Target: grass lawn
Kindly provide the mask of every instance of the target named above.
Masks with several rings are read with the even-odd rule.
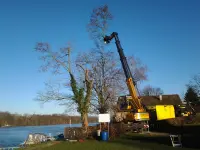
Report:
[[[23,149],[28,150],[63,150],[67,149],[68,150],[170,150],[174,149],[171,145],[169,136],[165,135],[150,135],[144,134],[146,135],[138,134],[126,134],[114,140],[110,140],[109,142],[104,142],[100,141],[92,140],[85,141],[81,143],[80,142],[72,143],[66,141],[57,143],[56,144],[51,142],[34,146],[29,147]],[[182,148],[178,148],[176,149],[189,150],[194,150],[196,149]]]

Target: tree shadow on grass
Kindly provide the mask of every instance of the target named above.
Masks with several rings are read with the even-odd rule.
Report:
[[[182,143],[183,147],[190,148],[200,149],[200,127],[199,125],[195,125],[179,126],[174,126],[163,121],[160,121],[159,124],[159,128],[154,129],[154,131],[159,132],[163,132],[171,134],[178,134],[182,135]]]
[[[155,142],[153,142],[153,143],[149,141],[148,140],[144,141],[139,138],[137,140],[135,139],[128,138],[122,137],[124,138],[117,139],[109,142],[111,143],[120,144],[131,147],[135,150],[161,150],[159,149],[165,150],[169,150],[170,147],[165,145],[161,145],[160,143],[160,145]],[[149,142],[145,142],[147,141],[148,141]]]
[[[182,140],[182,142],[183,146],[187,148],[191,148],[200,149],[200,135],[194,134],[196,135],[192,134],[186,134],[188,135],[183,135]]]
[[[174,149],[172,146],[172,144],[169,136],[164,135],[162,136],[158,136],[142,135],[132,134],[130,135],[125,135],[118,139],[111,141],[111,143],[115,143],[122,144],[127,146],[136,147],[140,149],[147,150],[161,150],[159,149],[166,150]],[[193,140],[194,137],[189,136],[185,136],[182,141],[184,149],[185,148],[200,149],[199,144],[200,142],[197,142],[198,139]],[[191,137],[193,141],[190,143],[188,143],[188,140],[191,139]]]

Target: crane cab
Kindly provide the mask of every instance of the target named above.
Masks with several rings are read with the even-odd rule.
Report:
[[[118,99],[117,105],[118,107],[118,112],[123,113],[124,119],[130,122],[137,121],[148,121],[149,119],[149,113],[144,111],[133,108],[132,101],[133,101],[131,96],[125,95],[127,96],[120,96]]]

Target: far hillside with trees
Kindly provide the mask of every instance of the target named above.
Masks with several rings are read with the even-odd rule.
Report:
[[[80,116],[70,116],[62,114],[43,115],[39,114],[23,114],[25,115],[19,114],[14,114],[7,112],[0,112],[0,127],[8,125],[11,126],[33,126],[48,125],[65,124],[69,124],[71,119],[71,123],[73,124],[77,124],[81,123],[81,119]],[[96,117],[89,117],[88,120],[91,123],[96,123],[98,118]]]

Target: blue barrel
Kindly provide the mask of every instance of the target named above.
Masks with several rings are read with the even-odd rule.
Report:
[[[108,141],[108,133],[109,132],[103,131],[101,133],[101,140],[104,141]]]

